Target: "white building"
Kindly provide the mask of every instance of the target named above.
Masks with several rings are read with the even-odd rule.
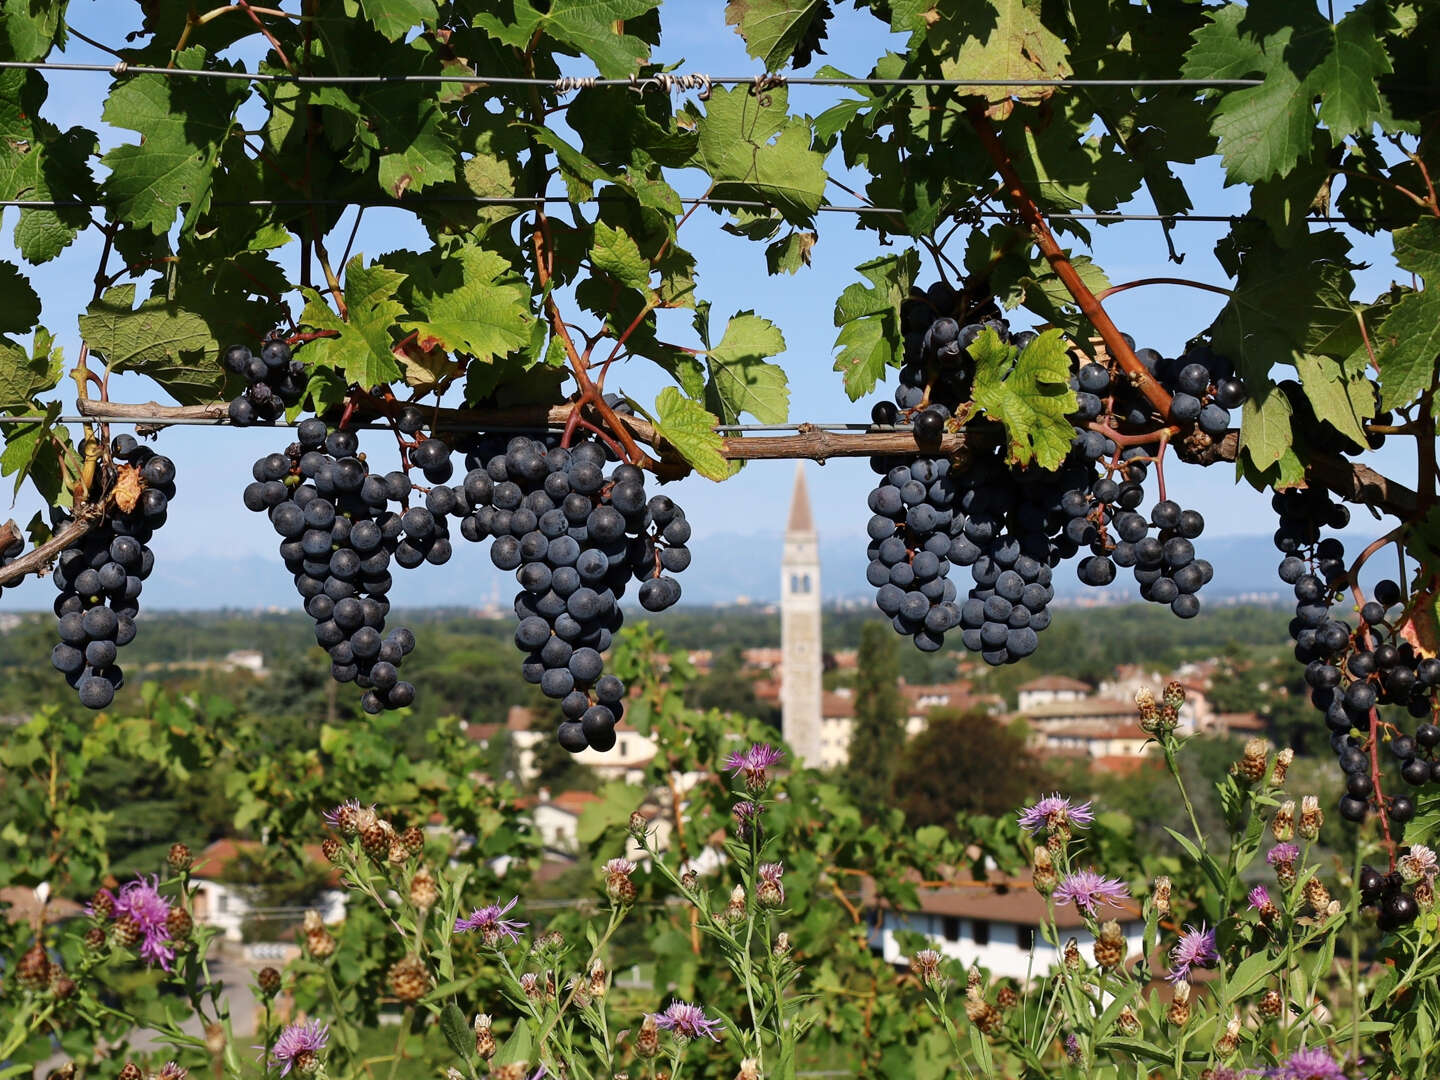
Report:
[[[900,911],[882,905],[868,938],[872,950],[896,967],[907,965],[910,956],[901,947],[899,936],[906,932],[923,935],[927,946],[967,967],[977,965],[994,976],[1024,981],[1042,978],[1062,961],[1061,951],[1045,940],[1039,928],[1047,915],[1047,904],[1025,880],[995,880],[991,883],[965,883],[954,887],[919,890],[919,909]],[[1135,910],[1107,909],[1104,914],[1119,921],[1126,940],[1127,958],[1139,956],[1143,949],[1143,921]],[[1061,948],[1070,937],[1079,937],[1086,952],[1090,939],[1083,916],[1072,906],[1056,906],[1055,913]],[[867,885],[867,895],[873,908],[873,885]]]
[[[1058,702],[1070,702],[1082,700],[1091,694],[1090,684],[1069,677],[1057,675],[1047,675],[1032,680],[1021,685],[1017,691],[1017,703],[1019,710],[1023,712],[1039,706],[1049,705]]]
[[[593,769],[604,779],[638,783],[643,780],[644,770],[656,754],[657,744],[653,737],[641,733],[622,718],[615,727],[616,743],[608,750],[586,749],[576,756],[577,763]],[[538,725],[532,711],[522,706],[510,706],[503,730],[507,732],[514,746],[517,768],[514,780],[527,785],[539,774],[535,761],[537,748],[543,743],[554,738],[553,726]],[[469,737],[484,746],[502,730],[501,726],[466,723],[463,728]]]
[[[781,632],[783,659],[781,673],[781,715],[783,736],[794,752],[798,764],[807,767],[823,767],[826,759],[822,750],[822,680],[823,664],[821,614],[821,585],[817,535],[809,502],[803,462],[797,462],[794,487],[785,536],[781,572]]]
[[[227,880],[231,867],[242,854],[261,851],[260,842],[225,838],[211,843],[193,861],[191,875],[197,886],[192,914],[196,922],[220,927],[227,941],[240,942],[244,940],[243,925],[251,917],[272,917],[298,923],[307,909],[317,909],[327,925],[343,921],[346,908],[346,893],[338,885],[338,874],[323,856],[319,845],[307,845],[305,850],[311,864],[327,871],[327,885],[308,904],[291,909],[256,909],[247,896],[250,887],[242,882]]]

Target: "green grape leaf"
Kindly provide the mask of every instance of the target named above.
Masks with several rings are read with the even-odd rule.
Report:
[[[98,144],[94,133],[78,127],[63,132],[39,116],[47,94],[47,84],[37,71],[0,70],[0,198],[44,201],[87,200],[95,194],[89,161]],[[20,209],[13,242],[24,258],[33,263],[42,263],[59,255],[90,222],[86,208],[47,209],[28,207]]]
[[[5,300],[0,306],[0,333],[28,333],[39,320],[42,307],[40,299],[28,280],[15,264],[0,259],[0,296]]]
[[[31,424],[6,425],[4,433],[5,446],[0,455],[0,475],[15,477],[14,490],[17,494],[27,477],[50,506],[67,508],[73,505],[72,487],[76,478],[75,467],[77,463],[67,430],[58,422],[61,409],[59,402],[47,404],[44,417]]]
[[[349,321],[340,319],[315,289],[302,290],[307,299],[300,321],[315,328],[338,331],[338,337],[314,339],[305,345],[300,355],[307,361],[337,370],[347,383],[366,388],[391,382],[401,378],[401,367],[394,354],[392,329],[404,309],[394,296],[405,279],[401,273],[380,265],[363,266],[363,255],[356,254],[346,266],[343,292]]]
[[[29,354],[22,345],[5,336],[0,336],[0,410],[12,413],[27,413],[33,410],[32,403],[37,394],[51,389],[57,385],[63,374],[63,353],[54,343],[52,336],[44,327],[36,328],[34,343],[34,355]]]
[[[657,0],[553,0],[545,14],[539,16],[538,22],[547,34],[578,49],[593,61],[602,76],[609,78],[623,78],[636,71],[649,55],[649,45],[641,37],[616,30],[627,20],[635,20],[657,7]]]
[[[713,430],[718,420],[698,402],[686,397],[676,387],[664,387],[655,401],[654,425],[658,434],[672,445],[699,474],[713,480],[723,480],[734,474],[737,465],[721,456],[723,438]]]
[[[817,233],[806,230],[791,230],[786,236],[768,245],[766,249],[767,271],[772,276],[781,273],[794,274],[803,267],[811,264],[812,250],[817,240]]]
[[[907,296],[919,272],[919,257],[915,250],[909,249],[901,254],[879,258],[860,265],[857,270],[869,280],[873,288],[857,282],[847,286],[835,304],[834,323],[840,329],[834,345],[838,352],[833,369],[841,373],[847,395],[853,401],[873,391],[888,366],[899,366],[901,357],[900,305]]]
[[[1373,393],[1364,373],[1348,374],[1343,364],[1330,358],[1302,352],[1294,354],[1294,361],[1305,393],[1318,417],[1331,423],[1336,429],[1362,447],[1368,442],[1361,422],[1374,418]]]
[[[1320,99],[1319,116],[1326,129],[1325,138],[1334,140],[1369,128],[1383,118],[1384,110],[1376,82],[1391,68],[1367,10],[1357,7],[1334,26],[1313,8],[1299,8],[1283,0],[1247,4],[1232,3],[1209,14],[1209,22],[1196,31],[1182,69],[1183,77],[1205,79],[1264,77],[1263,85],[1224,92],[1215,109],[1212,131],[1217,136],[1223,164],[1232,182],[1256,182],[1287,172],[1309,154],[1317,135],[1314,101]]]
[[[1074,429],[1065,417],[1076,409],[1075,393],[1068,386],[1072,362],[1064,333],[1057,328],[1045,331],[1021,351],[1003,342],[992,329],[985,330],[969,348],[976,363],[972,399],[988,416],[1004,425],[1009,442],[1008,460],[1021,466],[1033,462],[1048,470],[1056,469],[1069,452]]]
[[[63,5],[45,2],[19,2],[0,5],[0,59],[24,61],[43,60],[59,33],[63,39],[62,18],[64,11]]]
[[[1418,275],[1430,286],[1440,285],[1440,219],[1428,215],[1414,225],[1394,232],[1392,236],[1396,263],[1402,268]]]
[[[109,288],[79,318],[80,335],[88,345],[92,356],[102,358],[110,370],[138,372],[151,378],[182,404],[197,404],[214,401],[226,381],[216,358],[219,347],[204,317],[162,297],[152,297],[134,308],[135,285],[127,284]]]
[[[712,196],[716,198],[760,199],[772,203],[791,224],[807,225],[822,201],[827,177],[823,154],[811,148],[810,123],[787,113],[788,94],[784,88],[775,88],[757,96],[742,87],[730,89],[715,88],[697,125],[699,138],[694,164],[704,169],[714,181]]]
[[[1433,285],[1420,292],[1410,292],[1395,304],[1376,333],[1380,376],[1382,408],[1391,409],[1407,405],[1430,386],[1440,348],[1440,287]]]
[[[384,37],[393,42],[401,40],[412,28],[434,26],[438,16],[435,0],[358,0],[366,18]]]
[[[829,9],[826,0],[728,0],[725,11],[725,22],[735,27],[745,43],[747,53],[764,64],[767,71],[776,71],[785,65],[818,16]]]
[[[1243,406],[1240,446],[1256,469],[1262,473],[1291,451],[1293,440],[1291,420],[1292,410],[1288,400],[1283,392],[1263,379],[1261,385],[1265,388],[1257,392],[1252,382],[1250,396]]]
[[[1046,27],[1040,16],[1040,5],[1032,0],[990,0],[985,4],[934,4],[923,15],[928,43],[940,59],[940,72],[946,79],[978,78],[988,80],[1061,80],[1072,74],[1065,42]],[[1054,87],[1020,87],[961,85],[953,91],[958,95],[984,97],[988,104],[988,112],[999,119],[1008,116],[1016,102],[1035,105],[1052,95]]]
[[[243,80],[209,80],[203,93],[187,92],[179,79],[154,74],[126,77],[107,96],[102,114],[105,122],[140,133],[140,143],[117,146],[101,159],[110,172],[103,185],[119,216],[128,223],[162,233],[170,228],[180,207],[188,204],[187,221],[193,221],[207,206],[221,149],[232,131],[236,110],[248,95],[249,87]],[[205,50],[197,45],[176,54],[176,66],[197,71],[204,66]]]
[[[594,239],[590,254],[590,259],[595,268],[609,274],[627,288],[644,289],[648,286],[650,274],[650,264],[641,253],[636,243],[628,234],[599,221],[594,228]]]
[[[750,311],[742,311],[731,317],[720,342],[707,352],[715,403],[719,404],[718,412],[726,423],[735,423],[742,413],[748,412],[761,424],[783,424],[788,417],[789,389],[784,369],[765,360],[782,352],[787,348],[781,331],[774,324]]]
[[[366,95],[366,109],[379,141],[378,182],[388,194],[398,198],[407,191],[417,191],[455,178],[457,156],[455,143],[444,114],[433,100],[420,100],[393,91],[383,96],[376,94]]]
[[[418,332],[420,348],[428,350],[436,345],[486,361],[500,354],[524,348],[530,341],[533,320],[529,307],[530,290],[501,255],[468,245],[447,256],[433,275],[410,270],[412,316],[398,322],[403,329]]]

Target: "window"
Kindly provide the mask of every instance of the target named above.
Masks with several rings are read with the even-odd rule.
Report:
[[[811,579],[809,574],[804,574],[801,580],[801,591],[806,594],[811,593]]]
[[[799,587],[800,579],[798,575],[792,574],[790,577],[790,593],[797,593],[801,590]]]
[[[620,740],[619,745],[619,753],[622,758],[628,756],[628,740]]]
[[[942,931],[943,935],[947,940],[954,941],[959,940],[960,936],[961,922],[959,918],[954,916],[942,916]]]
[[[990,941],[990,923],[986,920],[977,919],[972,921],[973,931],[973,938],[975,945],[980,946],[988,945]]]
[[[217,897],[217,911],[222,914],[228,913],[229,909],[229,895],[221,890]]]
[[[1020,949],[1024,951],[1033,951],[1034,947],[1035,927],[1022,925],[1017,927],[1017,944]]]

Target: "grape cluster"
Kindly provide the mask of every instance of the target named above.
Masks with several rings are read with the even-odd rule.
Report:
[[[1193,541],[1204,530],[1202,515],[1163,498],[1146,516],[1139,513],[1149,460],[1145,447],[1117,448],[1115,441],[1089,424],[1102,416],[1120,425],[1130,424],[1132,388],[1100,363],[1082,363],[1071,381],[1081,408],[1072,416],[1073,438],[1070,452],[1055,471],[1008,467],[1003,449],[969,451],[963,464],[939,456],[872,458],[871,466],[883,478],[871,492],[867,580],[877,589],[877,607],[924,652],[940,649],[946,632],[958,626],[965,646],[993,665],[1015,661],[1036,651],[1039,633],[1050,624],[1054,567],[1086,550],[1076,567],[1080,582],[1099,588],[1114,582],[1117,566],[1132,568],[1143,597],[1189,619],[1199,612],[1198,590],[1214,576],[1210,563],[1196,557]],[[968,347],[988,328],[1022,351],[1037,337],[1030,331],[1013,333],[998,314],[966,325],[946,314],[961,300],[948,286],[937,285],[902,306],[906,356],[893,401],[876,404],[871,421],[885,427],[908,417],[921,447],[936,443],[970,394],[975,373]],[[1205,352],[1191,350],[1185,384],[1200,393],[1236,401],[1229,369]],[[948,573],[954,564],[970,568],[973,585],[962,601]],[[1207,377],[1202,388],[1191,366]],[[1195,358],[1211,359],[1214,373]],[[1151,424],[1148,412],[1135,422]]]
[[[1247,390],[1242,379],[1238,377],[1230,360],[1216,353],[1204,344],[1196,344],[1179,357],[1169,358],[1150,348],[1135,349],[1136,358],[1172,396],[1170,415],[1179,424],[1193,423],[1208,436],[1217,440],[1225,435],[1232,421],[1232,410],[1239,408],[1246,400]],[[1122,424],[1141,429],[1152,427],[1152,406],[1127,379],[1116,381],[1112,413]],[[1098,389],[1087,387],[1083,378],[1077,395],[1080,416],[1091,419],[1101,414],[1104,398],[1111,388],[1107,385]]]
[[[1368,864],[1362,867],[1358,880],[1362,905],[1378,909],[1378,926],[1383,931],[1392,932],[1414,921],[1418,916],[1420,910],[1412,891],[1406,888],[1405,880],[1399,872],[1393,871],[1384,875]],[[1409,847],[1401,849],[1401,860],[1409,853]]]
[[[0,551],[0,570],[7,566],[20,556],[24,548],[23,536],[17,535]],[[3,588],[0,588],[0,595],[3,595]]]
[[[169,502],[175,496],[175,463],[125,434],[112,440],[112,459],[124,462],[115,470],[114,509],[75,545],[62,552],[51,578],[60,592],[54,604],[59,641],[50,654],[52,665],[65,676],[84,706],[95,710],[108,706],[125,680],[117,661],[118,649],[134,639],[143,580],[151,574],[154,558],[147,542],[166,521]]]
[[[317,643],[329,652],[334,679],[364,688],[360,706],[369,714],[410,705],[415,698],[415,686],[398,678],[401,661],[415,646],[415,636],[405,627],[384,633],[392,584],[391,561],[406,570],[427,562],[442,566],[452,555],[446,518],[469,513],[463,492],[437,484],[429,490],[423,506],[408,506],[414,490],[406,472],[371,475],[352,431],[331,430],[323,420],[309,419],[298,425],[298,441],[284,451],[257,459],[243,497],[247,509],[265,513],[281,538],[280,553],[314,622]]]
[[[522,590],[515,596],[516,646],[526,654],[522,675],[562,707],[556,739],[568,751],[607,750],[615,743],[614,727],[624,712],[625,687],[617,676],[605,673],[602,656],[624,619],[618,603],[631,579],[639,580],[638,600],[647,611],[662,611],[678,601],[682,590],[673,575],[690,564],[690,527],[681,508],[664,494],[646,500],[643,471],[624,463],[605,474],[610,455],[599,442],[586,441],[568,448],[519,435],[505,442],[493,437],[482,439],[469,451],[463,488],[472,511],[461,523],[462,535],[475,542],[491,537],[490,560],[501,570],[514,571]]]
[[[272,422],[303,398],[307,382],[305,364],[293,358],[290,347],[283,340],[272,339],[264,343],[257,357],[244,345],[232,345],[222,354],[221,363],[225,369],[244,378],[247,389],[228,404],[228,415],[231,423],[239,427]]]

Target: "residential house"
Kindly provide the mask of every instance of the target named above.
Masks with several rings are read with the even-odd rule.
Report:
[[[281,909],[259,909],[252,906],[245,883],[228,879],[233,865],[242,854],[259,852],[263,846],[257,841],[225,838],[209,844],[193,861],[191,875],[197,886],[192,914],[196,922],[220,927],[226,940],[237,942],[244,940],[243,925],[251,916],[275,916],[298,922],[307,908],[317,909],[327,924],[343,920],[346,907],[346,892],[340,887],[338,872],[323,856],[320,845],[307,845],[304,850],[311,866],[326,869],[326,885],[307,905]]]

